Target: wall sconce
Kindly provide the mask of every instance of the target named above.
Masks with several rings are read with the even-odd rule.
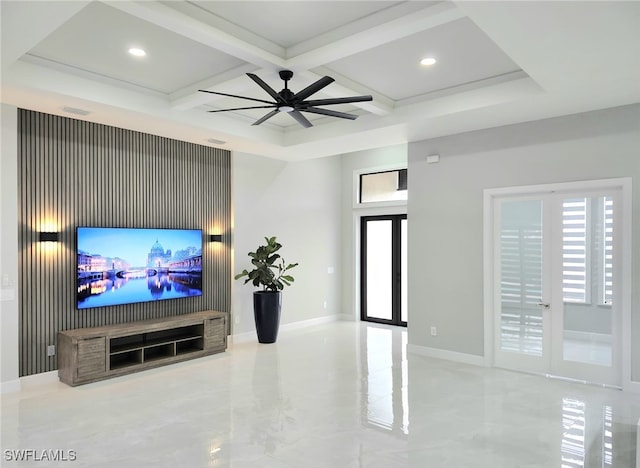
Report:
[[[39,241],[42,242],[58,242],[59,240],[59,233],[57,232],[39,232]]]
[[[209,237],[209,242],[222,242],[222,235],[220,234],[210,234]]]

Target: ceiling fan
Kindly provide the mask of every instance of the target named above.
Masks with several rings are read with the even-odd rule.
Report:
[[[373,99],[370,95],[310,100],[306,99],[336,80],[328,76],[323,77],[297,93],[293,93],[288,87],[288,82],[293,76],[293,72],[289,70],[280,70],[279,75],[284,82],[284,90],[277,92],[255,74],[247,73],[247,75],[271,96],[275,102],[218,92],[203,90],[198,91],[264,103],[269,105],[235,108],[207,111],[211,112],[223,112],[250,109],[272,108],[274,109],[251,125],[259,125],[280,112],[288,113],[301,125],[306,128],[312,127],[311,123],[301,112],[317,114],[346,119],[355,120],[357,115],[316,107],[321,106],[369,101]]]

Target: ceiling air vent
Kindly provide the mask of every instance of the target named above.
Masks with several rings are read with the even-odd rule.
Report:
[[[83,109],[75,108],[67,106],[63,106],[63,111],[69,113],[78,115],[82,116],[86,116],[92,112]]]

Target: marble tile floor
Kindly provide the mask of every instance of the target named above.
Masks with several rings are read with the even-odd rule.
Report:
[[[350,322],[337,322],[283,333],[276,344],[262,345],[252,342],[232,344],[226,353],[75,388],[54,381],[1,397],[2,467],[122,467],[346,468],[445,467],[635,467],[637,425],[640,414],[640,396],[624,392],[497,369],[477,367],[406,353],[406,329]],[[67,458],[73,452],[75,461],[36,461],[20,462],[6,459],[18,449],[31,449],[42,459],[42,451],[61,451]]]

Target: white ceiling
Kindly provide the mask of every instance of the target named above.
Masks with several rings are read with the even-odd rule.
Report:
[[[215,146],[288,160],[301,160],[496,126],[640,102],[640,2],[557,2],[324,1],[114,1],[2,1],[2,103],[118,126],[208,145],[210,139],[226,142]],[[284,68],[295,72],[289,88],[297,92],[326,74],[337,80],[311,99],[371,94],[374,101],[329,108],[359,115],[352,121],[305,113],[314,126],[305,130],[286,114],[279,114],[259,126],[250,125],[270,109],[211,113],[206,110],[260,105],[249,101],[197,92],[202,89],[271,100],[245,73],[254,72],[278,92],[284,86],[277,73]],[[146,49],[147,57],[137,59],[126,52],[132,45]],[[430,55],[439,61],[432,67],[419,66],[419,60]],[[65,106],[91,112],[83,117],[65,112]]]

